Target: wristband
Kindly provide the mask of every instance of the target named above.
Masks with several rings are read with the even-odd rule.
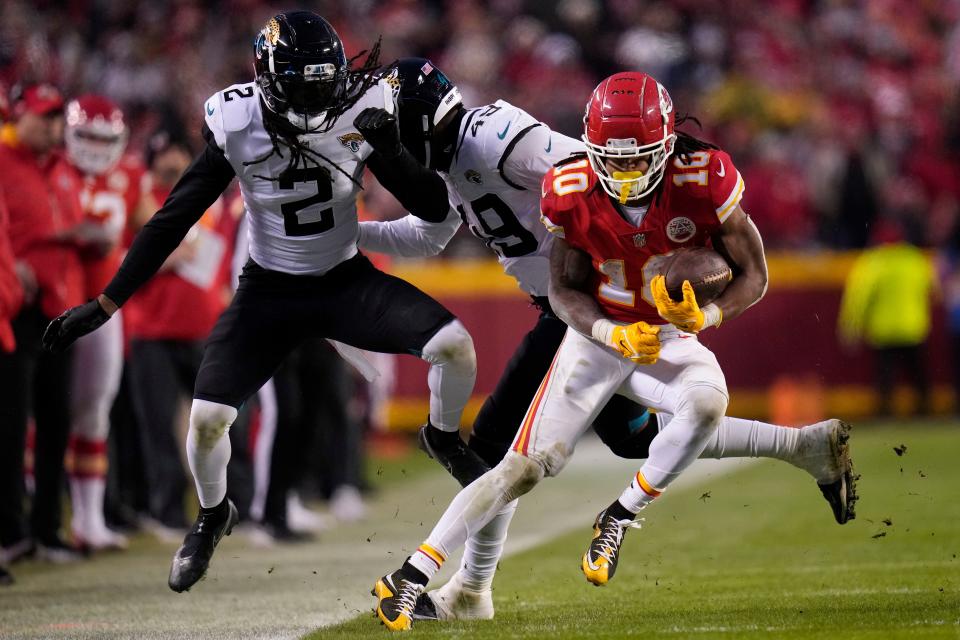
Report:
[[[701,311],[704,315],[704,319],[703,328],[711,327],[718,327],[721,325],[723,318],[722,310],[715,303],[710,303],[702,308]]]
[[[612,346],[612,335],[614,330],[617,325],[604,317],[595,321],[591,329],[592,337],[599,342],[607,346]]]

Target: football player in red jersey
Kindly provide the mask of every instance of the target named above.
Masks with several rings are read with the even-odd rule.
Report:
[[[651,443],[648,459],[620,497],[597,516],[593,541],[582,560],[582,569],[590,582],[604,585],[614,574],[625,528],[633,524],[636,513],[658,496],[701,452],[726,411],[728,396],[724,376],[714,355],[696,339],[696,333],[739,315],[763,296],[768,278],[760,233],[740,206],[745,184],[727,153],[674,129],[675,111],[667,90],[649,75],[627,72],[608,77],[595,90],[584,117],[587,158],[556,167],[543,178],[541,208],[542,220],[558,238],[551,256],[551,303],[570,329],[512,447],[521,458],[539,463],[527,475],[553,474],[561,468],[583,429],[579,423],[616,392],[674,416]],[[736,266],[735,276],[721,297],[700,309],[689,281],[684,283],[682,302],[674,302],[667,293],[660,267],[662,259],[677,249],[712,245],[723,251]]]
[[[67,159],[83,184],[80,196],[85,218],[74,230],[85,249],[82,255],[87,299],[96,297],[116,271],[122,257],[121,237],[140,200],[143,168],[139,161],[124,154],[129,136],[121,108],[105,97],[89,94],[74,99],[67,105],[65,136]],[[126,546],[126,538],[107,528],[104,521],[103,504],[107,463],[107,438],[109,430],[109,412],[119,387],[123,361],[122,322],[108,324],[76,341],[71,389],[70,485],[72,501],[72,531],[76,544],[91,549],[122,548]]]
[[[617,393],[660,412],[668,420],[650,444],[648,459],[623,495],[597,517],[594,540],[581,565],[590,582],[603,585],[613,576],[623,535],[638,511],[651,501],[701,453],[725,414],[728,397],[724,377],[714,355],[697,340],[696,332],[737,316],[761,298],[767,285],[766,267],[760,235],[739,205],[745,185],[727,153],[674,129],[674,109],[667,91],[651,77],[638,73],[619,73],[600,83],[587,106],[584,141],[588,152],[554,167],[543,179],[541,205],[543,223],[554,234],[549,291],[550,304],[570,328],[526,415],[509,452],[497,466],[459,493],[427,539],[399,570],[382,578],[375,587],[379,617],[392,631],[411,627],[415,599],[446,558],[512,500],[528,491],[546,475],[556,475],[564,467],[577,442],[609,399]],[[675,249],[712,245],[737,265],[736,276],[720,298],[701,309],[687,282],[682,303],[670,300],[657,266]],[[397,614],[392,618],[380,612],[388,609]]]

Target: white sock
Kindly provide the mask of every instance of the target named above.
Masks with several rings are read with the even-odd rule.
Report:
[[[699,457],[721,422],[726,408],[727,399],[725,393],[711,385],[700,385],[687,388],[672,420],[664,426],[650,444],[648,459],[634,477],[620,497],[621,504],[631,512],[636,513],[655,498],[695,460]]]
[[[490,521],[466,541],[460,570],[463,586],[470,590],[479,592],[491,589],[496,570],[507,538],[508,529],[517,507],[518,501],[514,500],[501,509]]]
[[[476,376],[476,357],[472,340],[465,328],[457,319],[442,327],[427,343],[422,350],[421,357],[431,364],[428,374],[428,386],[430,390],[430,421],[433,426],[443,431],[458,431],[460,427],[461,415],[472,393]]]
[[[538,462],[510,450],[498,465],[459,492],[454,498],[424,543],[412,556],[410,562],[430,578],[438,571],[444,560],[454,551],[463,546],[467,539],[475,535],[509,503],[514,501],[523,493],[530,490],[543,477],[544,469]]]
[[[229,428],[238,415],[237,409],[230,406],[194,398],[190,415],[190,426],[187,437],[187,455],[189,466],[194,477],[201,506],[205,508],[215,507],[223,501],[227,490],[226,472],[231,453],[231,447],[228,434]]]
[[[103,505],[106,481],[104,477],[86,477],[70,476],[69,481],[71,497],[71,508],[73,512],[71,524],[72,529],[82,535],[92,535],[106,528],[103,512]]]
[[[782,426],[758,421],[729,417],[724,417],[714,435],[709,439],[705,448],[701,454],[700,458],[717,458],[760,457],[789,460],[795,457],[802,433],[799,428]],[[659,412],[657,417],[661,429],[673,419],[672,413]]]

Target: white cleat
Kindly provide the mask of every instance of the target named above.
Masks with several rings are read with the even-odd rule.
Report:
[[[831,419],[801,428],[801,437],[796,455],[789,461],[794,465],[810,473],[815,479],[824,497],[828,502],[838,523],[843,524],[855,518],[854,506],[858,498],[856,491],[856,481],[860,478],[854,472],[849,450],[850,424],[837,419]]]
[[[487,620],[494,618],[494,610],[491,590],[476,591],[468,589],[463,585],[461,573],[458,571],[445,585],[433,591],[423,593],[418,597],[413,614],[413,619],[426,620]]]
[[[86,551],[92,551],[125,550],[128,546],[128,539],[122,534],[115,532],[104,526],[84,531],[74,528],[72,533],[75,544],[80,548]]]

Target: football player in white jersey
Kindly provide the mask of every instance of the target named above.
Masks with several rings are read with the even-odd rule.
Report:
[[[460,214],[435,225],[410,215],[391,222],[361,222],[360,248],[408,257],[438,254],[463,222],[497,254],[500,263],[542,311],[536,325],[527,333],[475,421],[469,444],[492,467],[504,457],[568,327],[552,312],[546,295],[549,283],[549,257],[554,238],[540,221],[540,185],[544,174],[557,163],[586,150],[583,143],[553,131],[522,110],[502,100],[475,109],[465,109],[453,83],[429,61],[421,58],[407,58],[396,61],[384,75],[398,90],[402,141],[420,161],[441,173],[448,188],[450,206]],[[841,441],[846,435],[841,421],[833,420],[799,429],[725,417],[716,436],[701,457],[769,457],[788,461],[812,474],[841,524],[853,518],[855,497],[852,472]],[[412,616],[416,619],[464,619],[493,617],[491,585],[516,505],[515,500],[467,540],[460,569],[444,587],[419,596]],[[595,431],[614,453],[626,458],[647,458],[651,442],[668,414],[649,414],[643,406],[615,395],[593,423]]]
[[[207,342],[196,381],[186,451],[201,505],[196,523],[173,558],[168,585],[177,593],[188,589],[204,575],[217,543],[237,523],[237,510],[226,496],[226,467],[230,455],[229,428],[243,402],[260,388],[290,351],[307,337],[321,336],[371,351],[413,354],[429,362],[431,442],[471,474],[486,465],[459,438],[460,415],[476,380],[476,362],[472,340],[460,322],[443,306],[408,283],[378,271],[357,249],[356,199],[365,165],[413,213],[441,222],[447,213],[445,189],[440,178],[417,162],[400,144],[391,87],[371,73],[378,67],[378,44],[357,69],[346,59],[340,39],[328,21],[310,11],[280,13],[269,21],[255,41],[255,82],[230,86],[205,102],[204,149],[171,192],[163,206],[141,230],[115,276],[95,300],[69,310],[51,323],[44,336],[44,347],[57,351],[103,324],[159,268],[199,218],[236,176],[239,181],[249,221],[250,259],[241,276],[236,296],[218,321]]]

